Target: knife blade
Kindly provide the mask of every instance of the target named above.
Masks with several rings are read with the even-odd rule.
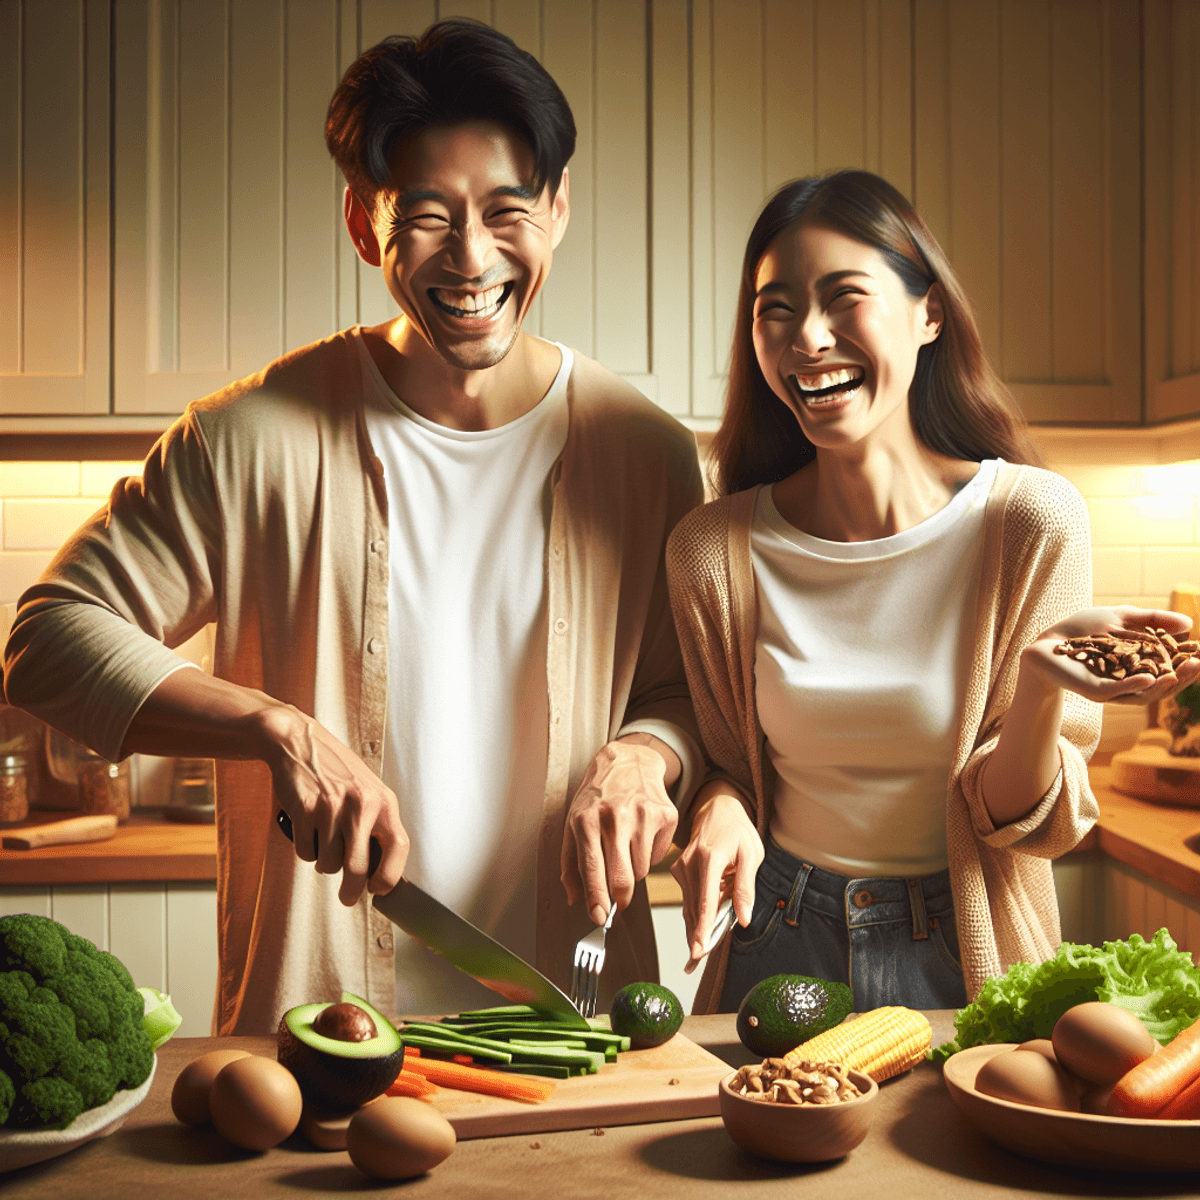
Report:
[[[534,967],[407,879],[402,878],[392,891],[372,897],[374,907],[402,930],[459,969],[512,1003],[529,1005],[568,1027],[591,1028],[566,994]],[[281,810],[275,819],[286,836],[292,841],[292,826],[289,816]],[[373,873],[381,855],[378,840],[371,838],[369,873]]]
[[[731,927],[736,919],[731,898],[726,898],[720,906],[706,945],[700,957],[694,957],[690,956],[684,967],[684,974],[691,974],[705,957],[714,950]]]
[[[406,933],[440,955],[457,968],[514,1004],[524,1004],[540,1010],[556,1021],[577,1028],[590,1028],[568,997],[557,986],[534,967],[408,880],[402,878],[391,891],[372,898],[375,908]]]

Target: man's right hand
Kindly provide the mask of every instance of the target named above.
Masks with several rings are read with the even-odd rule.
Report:
[[[697,808],[688,844],[670,869],[683,892],[683,912],[690,953],[694,959],[702,958],[722,897],[732,894],[736,919],[744,927],[749,925],[753,915],[756,873],[764,858],[763,843],[741,800],[726,783],[715,781],[702,788],[696,799]]]
[[[338,898],[349,907],[357,902],[366,887],[375,895],[390,890],[400,880],[408,855],[410,841],[401,823],[395,794],[345,745],[311,717],[260,692],[185,667],[164,679],[145,701],[128,728],[121,752],[263,761],[271,769],[276,799],[292,822],[295,852],[303,861],[315,861],[318,872],[343,875]],[[383,849],[380,864],[368,881],[369,843],[373,835]],[[275,806],[269,816],[274,824]]]
[[[343,875],[338,897],[347,907],[356,904],[365,887],[375,894],[389,891],[400,880],[411,843],[400,821],[396,796],[354,753],[314,719],[289,705],[276,705],[259,710],[248,718],[269,750],[264,756],[271,770],[276,800],[291,819],[296,856],[315,863],[318,873]],[[368,880],[369,844],[373,836],[383,849],[379,866]]]

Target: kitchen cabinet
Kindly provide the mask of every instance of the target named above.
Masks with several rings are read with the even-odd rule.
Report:
[[[356,53],[388,33],[415,32],[449,11],[492,21],[538,57],[564,86],[579,128],[571,170],[572,224],[528,327],[606,362],[671,412],[710,429],[720,412],[742,248],[755,212],[774,187],[797,175],[855,165],[880,172],[915,199],[973,296],[988,352],[1034,422],[1138,424],[1200,415],[1200,88],[1193,66],[1200,48],[1200,8],[1183,0],[598,0],[476,0],[451,6],[425,0],[0,0],[0,359],[0,431],[160,429],[187,401],[257,369],[277,355],[358,321],[375,324],[397,312],[377,272],[361,265],[341,226],[341,180],[324,150],[322,126],[331,90]]]
[[[63,414],[89,418],[109,412],[109,131],[110,37],[108,0],[0,0],[0,413]]]
[[[1144,99],[1145,295],[1145,373],[1146,416],[1151,421],[1164,421],[1200,414],[1200,78],[1195,67],[1200,58],[1200,6],[1183,0],[1145,0],[1143,65]]]

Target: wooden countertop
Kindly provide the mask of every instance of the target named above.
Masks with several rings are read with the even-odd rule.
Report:
[[[995,1146],[961,1117],[951,1101],[938,1068],[926,1063],[883,1085],[875,1123],[865,1142],[840,1161],[793,1167],[755,1159],[736,1148],[718,1117],[604,1128],[602,1137],[593,1129],[462,1141],[447,1160],[423,1177],[401,1184],[372,1183],[356,1171],[345,1152],[314,1152],[298,1134],[263,1155],[234,1149],[210,1129],[191,1129],[177,1123],[170,1112],[170,1091],[181,1067],[210,1048],[233,1045],[273,1056],[273,1038],[233,1039],[173,1039],[160,1050],[158,1070],[149,1095],[119,1131],[62,1157],[0,1177],[6,1200],[57,1195],[103,1200],[156,1195],[187,1198],[352,1196],[512,1200],[549,1195],[567,1200],[637,1196],[646,1200],[726,1200],[739,1196],[785,1200],[816,1190],[822,1195],[931,1200],[1027,1196],[1200,1196],[1200,1177],[1058,1169],[1021,1159]],[[736,1039],[733,1014],[685,1019],[683,1032],[735,1067],[752,1059]],[[936,1043],[952,1035],[952,1011],[929,1012]]]
[[[24,850],[0,849],[0,885],[15,886],[163,881],[216,881],[216,833],[214,824],[196,825],[167,821],[158,813],[134,813],[109,840]],[[17,826],[4,826],[3,833],[11,834],[17,830],[72,817],[72,812],[42,812]]]

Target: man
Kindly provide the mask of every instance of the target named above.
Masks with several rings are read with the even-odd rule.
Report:
[[[386,1011],[429,1012],[495,998],[405,938],[393,954],[393,928],[370,908],[368,894],[389,890],[404,873],[565,983],[574,941],[617,900],[624,911],[609,936],[607,989],[656,976],[653,933],[641,879],[668,847],[677,816],[666,789],[687,790],[700,757],[666,594],[661,551],[670,528],[701,496],[692,437],[600,365],[521,331],[568,223],[573,121],[563,94],[535,60],[491,28],[445,20],[418,38],[389,38],[354,62],[331,100],[327,145],[347,179],[345,221],[360,256],[380,270],[403,315],[374,329],[355,328],[287,355],[254,376],[194,404],[151,451],[141,479],[125,480],[22,600],[4,663],[7,698],[114,760],[133,752],[217,757],[219,978],[213,1029],[222,1034],[272,1032],[286,1007],[352,990]],[[188,669],[169,648],[216,621],[214,677]],[[295,852],[273,825],[277,807],[291,816]],[[380,842],[383,861],[367,880],[369,838]]]

